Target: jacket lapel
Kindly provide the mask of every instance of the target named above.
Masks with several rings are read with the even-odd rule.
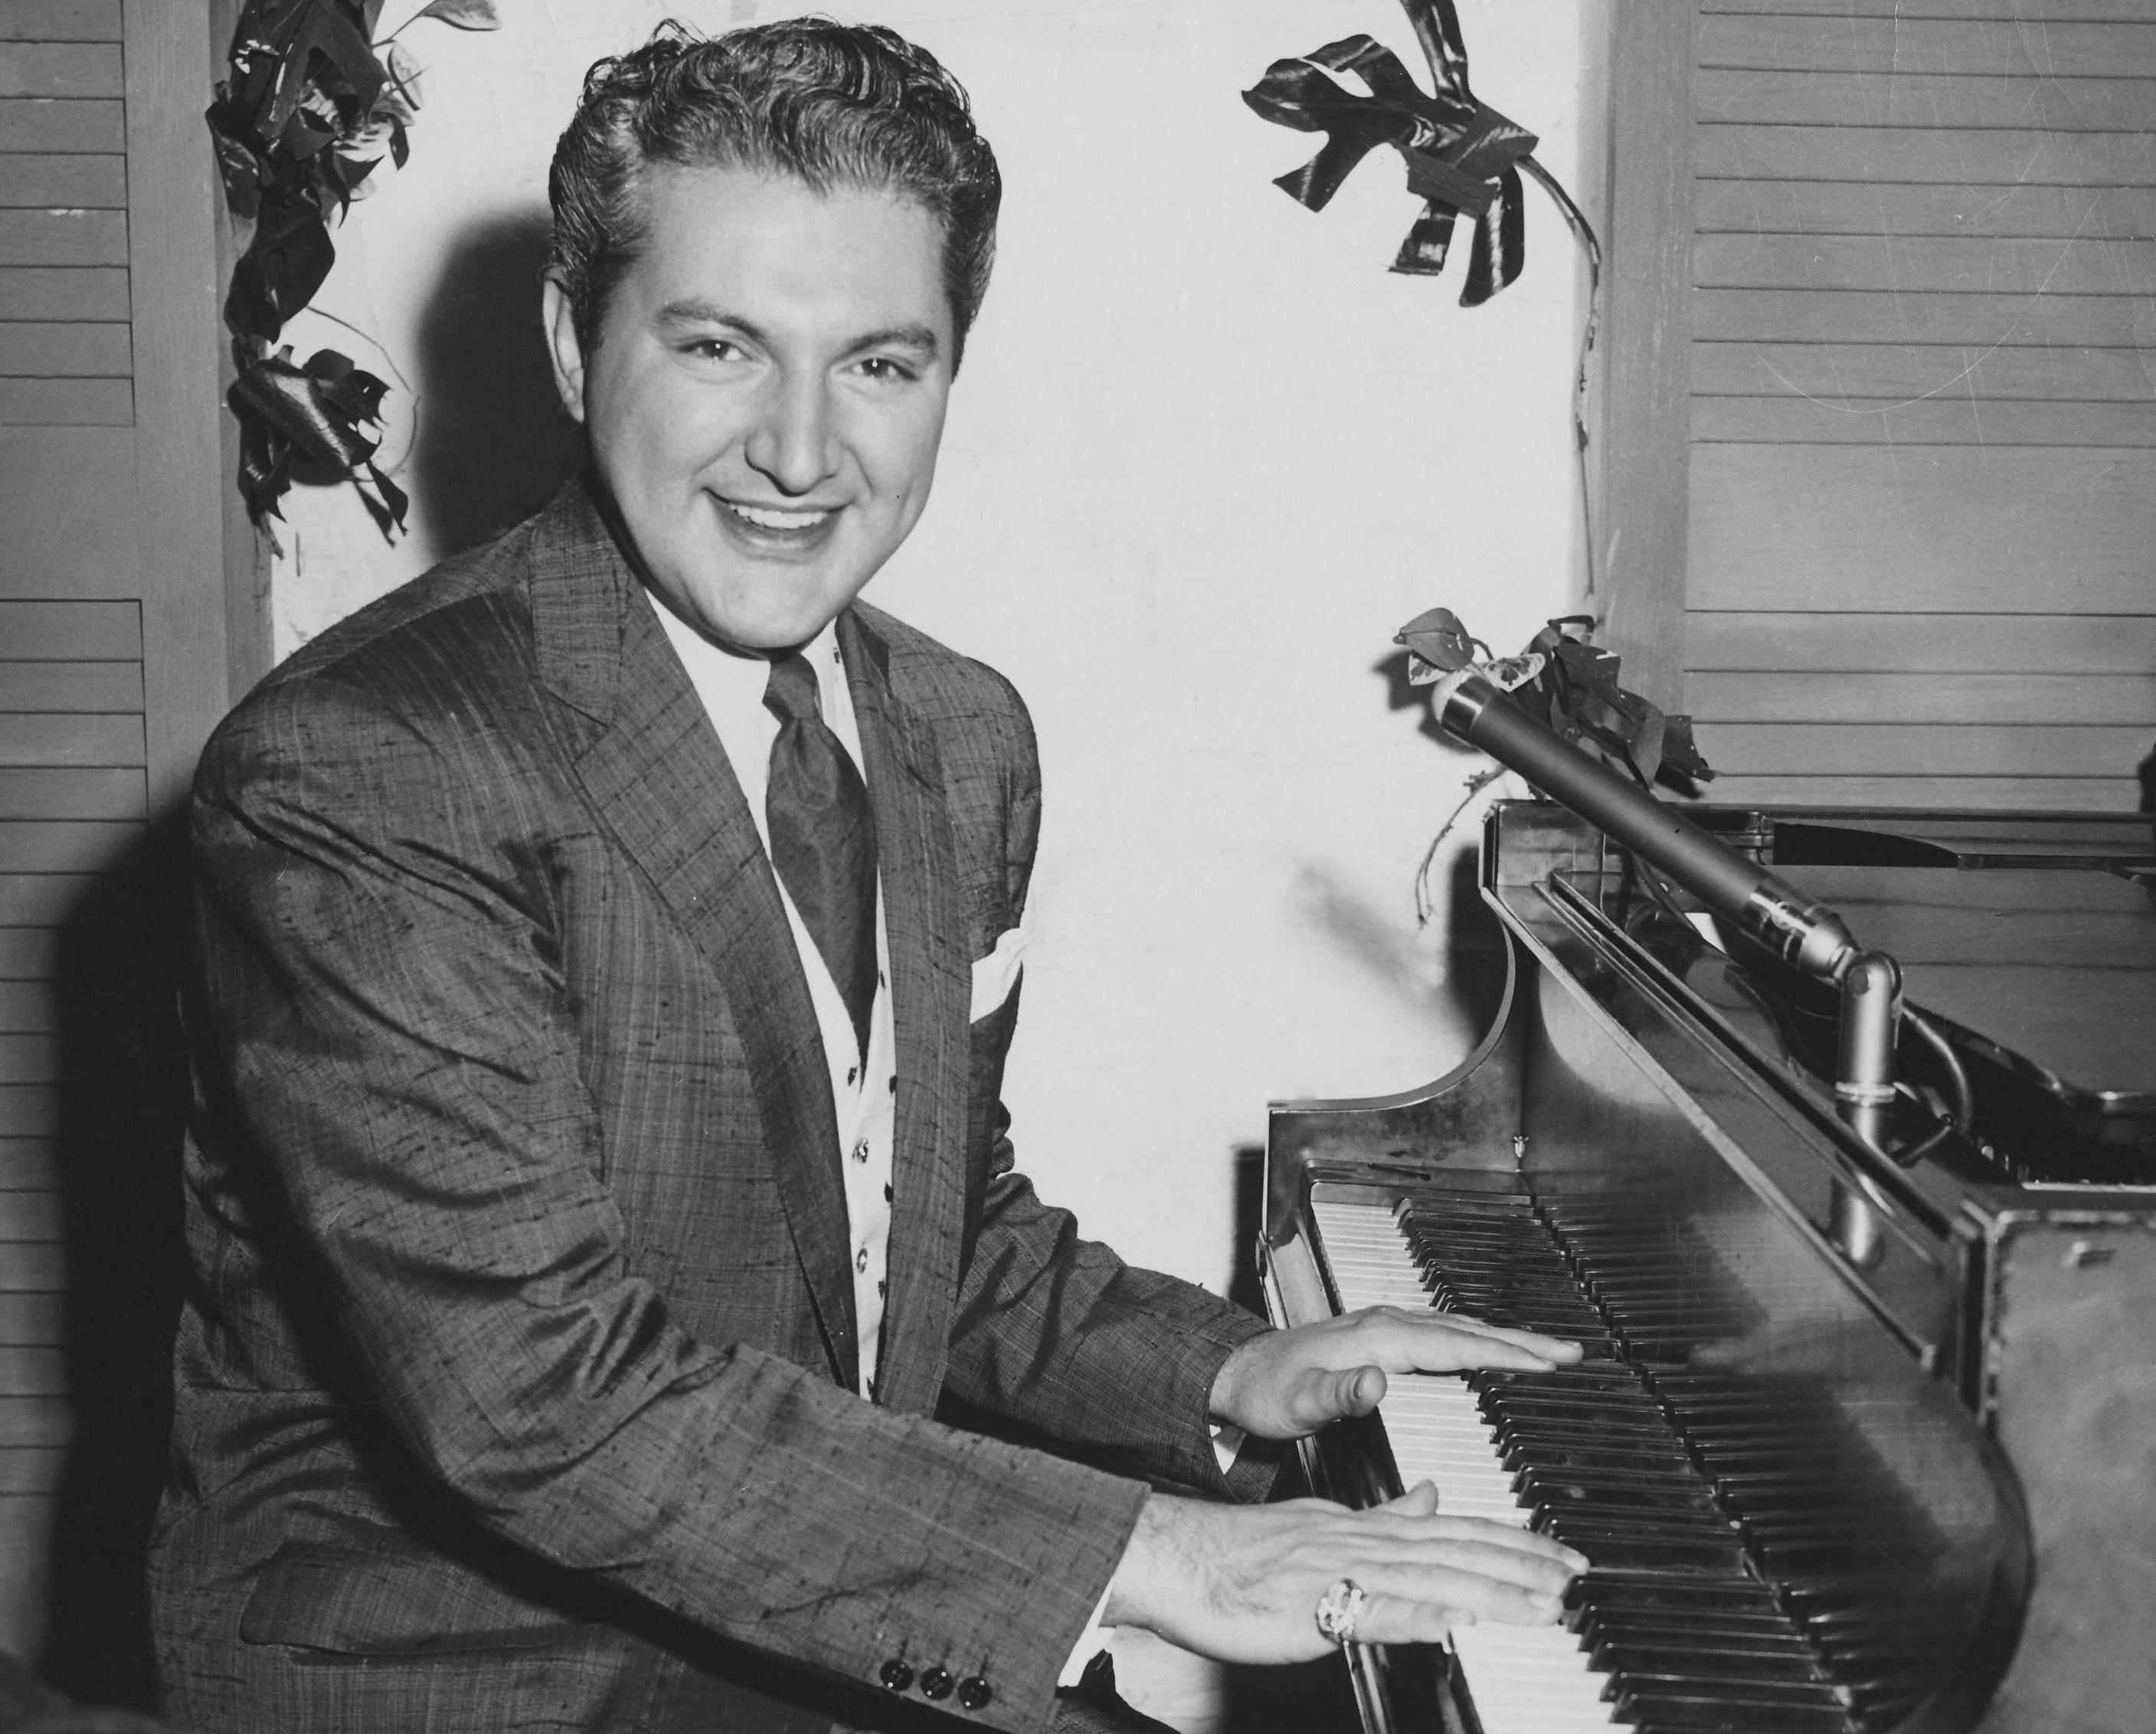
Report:
[[[588,720],[577,767],[593,803],[623,847],[696,938],[725,984],[795,1249],[805,1275],[835,1379],[850,1389],[858,1385],[858,1351],[837,1127],[818,1023],[770,866],[740,787],[686,673],[582,483],[572,485],[536,526],[530,589],[538,671],[543,684]]]
[[[884,641],[850,608],[839,618],[839,638],[852,691],[875,818],[889,960],[898,1078],[893,1155],[893,1203],[878,1402],[896,1409],[928,1413],[942,1393],[965,1203],[963,1167],[967,1126],[969,967],[952,834],[934,742],[891,690]]]

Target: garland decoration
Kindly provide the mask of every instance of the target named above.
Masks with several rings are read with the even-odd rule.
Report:
[[[408,160],[408,131],[420,105],[417,69],[396,36],[412,22],[430,18],[466,31],[500,28],[492,0],[433,0],[378,43],[373,36],[388,0],[245,0],[233,33],[229,80],[218,84],[207,115],[231,213],[253,227],[223,303],[237,377],[226,398],[242,429],[238,483],[253,521],[264,530],[294,480],[349,480],[386,536],[403,529],[409,500],[375,462],[386,384],[335,350],[321,349],[301,365],[279,341],[285,326],[314,298],[336,260],[330,226],[372,188],[368,178],[385,155],[399,168]]]

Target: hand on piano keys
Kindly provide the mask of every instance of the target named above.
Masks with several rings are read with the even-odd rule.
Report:
[[[1350,1578],[1367,1593],[1355,1624],[1356,1641],[1382,1644],[1437,1642],[1458,1626],[1481,1622],[1548,1625],[1558,1617],[1564,1590],[1586,1559],[1558,1542],[1510,1524],[1439,1513],[1437,1489],[1426,1480],[1392,1502],[1358,1511],[1314,1498],[1261,1506],[1221,1506],[1155,1494],[1147,1500],[1111,1587],[1105,1622],[1142,1626],[1183,1647],[1223,1661],[1270,1664],[1312,1660],[1333,1647],[1316,1621],[1319,1600],[1338,1579]]]
[[[1459,1372],[1483,1367],[1541,1372],[1581,1360],[1580,1345],[1532,1331],[1491,1326],[1462,1314],[1376,1306],[1250,1339],[1233,1352],[1218,1373],[1210,1395],[1210,1419],[1262,1438],[1281,1439],[1306,1436],[1338,1420],[1374,1411],[1386,1395],[1388,1374]]]

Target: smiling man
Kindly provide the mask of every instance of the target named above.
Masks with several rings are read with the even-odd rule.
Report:
[[[1060,1694],[1100,1621],[1134,1623],[1221,1658],[1277,1662],[1322,1654],[1322,1603],[1376,1642],[1434,1638],[1461,1619],[1548,1620],[1578,1557],[1536,1536],[1440,1515],[1427,1487],[1373,1513],[1305,1501],[1266,1506],[1264,1447],[1375,1403],[1389,1371],[1545,1364],[1576,1349],[1461,1321],[1378,1313],[1282,1333],[1183,1283],[1122,1266],[1019,1177],[998,1100],[1040,804],[1030,728],[1007,682],[856,600],[925,508],[951,384],[988,276],[999,182],[958,88],[927,54],[887,32],[804,20],[699,42],[675,29],[593,72],[554,163],[555,252],[542,308],[563,403],[588,435],[588,469],[543,515],[353,617],[275,672],[218,731],[197,779],[198,955],[189,1004],[201,1090],[187,1169],[193,1284],[177,1352],[178,1424],[151,1580],[168,1712],[203,1730],[818,1729],[945,1713],[1014,1731],[1101,1722],[1116,1706]],[[1057,1448],[1055,1455],[938,1423],[941,1408]]]

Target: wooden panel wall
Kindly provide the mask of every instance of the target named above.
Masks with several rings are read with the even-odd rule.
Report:
[[[123,47],[120,0],[46,0],[0,8],[0,427],[128,426],[134,419],[131,348]]]
[[[0,1648],[36,1657],[69,1689],[98,1700],[140,1698],[139,1552],[161,1457],[177,1210],[172,896],[177,802],[206,731],[228,701],[213,162],[202,120],[215,64],[205,0],[0,0]]]
[[[1929,0],[1917,17],[1894,0],[1704,0],[1695,35],[1689,567],[1683,626],[1686,695],[1724,798],[2050,808],[2134,806],[2138,763],[2156,746],[2156,13],[2108,0]]]

